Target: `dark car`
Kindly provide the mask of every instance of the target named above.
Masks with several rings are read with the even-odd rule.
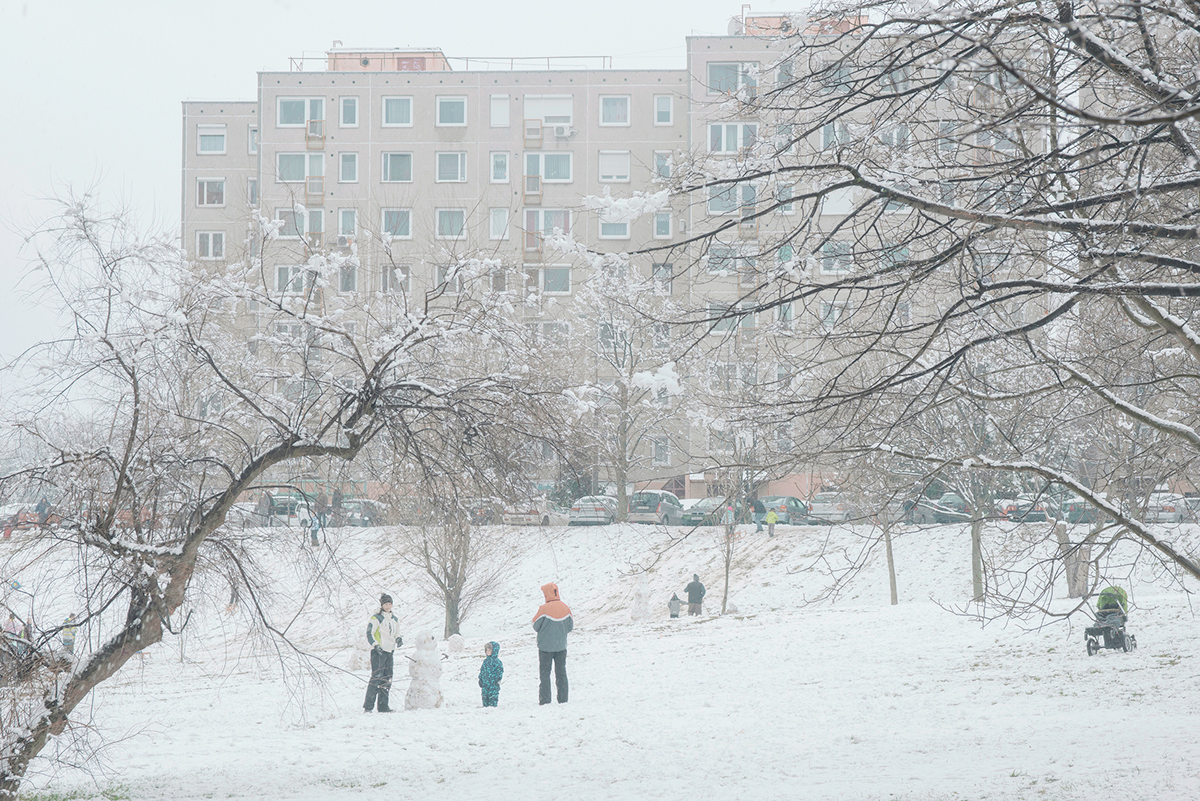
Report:
[[[1104,518],[1103,513],[1088,501],[1078,495],[1068,495],[1062,499],[1061,512],[1069,523],[1092,524],[1097,522]]]
[[[793,496],[780,496],[768,496],[758,499],[764,504],[764,523],[766,513],[774,510],[778,518],[778,523],[786,525],[793,525],[810,522],[820,522],[809,518],[809,507],[801,500]]]
[[[969,503],[957,493],[945,493],[940,498],[934,499],[922,496],[906,502],[904,506],[904,521],[913,524],[941,524],[970,521],[973,510]]]
[[[1016,522],[1043,522],[1060,516],[1058,509],[1050,498],[1044,495],[1030,496],[1018,496],[1018,498],[1004,511],[1009,520]]]
[[[702,499],[684,511],[681,524],[691,526],[706,525],[710,526],[722,524],[727,505],[725,497],[711,496]],[[738,499],[733,501],[735,521],[744,522],[746,517],[746,510],[742,501]]]

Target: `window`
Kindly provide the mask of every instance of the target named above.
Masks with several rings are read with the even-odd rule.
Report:
[[[525,210],[525,250],[541,250],[543,237],[552,235],[557,232],[564,234],[570,234],[570,214],[569,210],[555,209],[532,208]]]
[[[256,178],[251,178],[247,180],[247,196],[248,202],[251,207],[257,207],[259,202],[258,179]]]
[[[827,148],[834,147],[838,145],[848,143],[849,137],[845,124],[840,121],[835,121],[826,124],[822,128],[822,147]]]
[[[465,235],[465,209],[436,209],[436,237],[440,239],[462,239]]]
[[[339,269],[339,292],[357,292],[357,268],[352,264],[343,264]]]
[[[662,322],[655,322],[651,324],[651,346],[656,350],[667,350],[670,346],[670,324]]]
[[[938,149],[941,151],[952,152],[956,150],[958,146],[957,135],[958,123],[955,121],[941,121],[939,124],[939,130]]]
[[[792,200],[794,188],[789,184],[775,184],[775,200],[778,205],[777,210],[780,214],[790,215],[795,213],[794,204]]]
[[[535,185],[541,183],[568,183],[572,181],[572,156],[571,152],[548,153],[532,152],[526,154],[526,192],[540,191]],[[530,182],[529,178],[536,178],[539,180]]]
[[[196,255],[198,259],[224,259],[224,232],[198,232],[197,236]]]
[[[324,230],[324,216],[323,209],[319,208],[307,209],[306,218],[307,223],[303,232],[310,234],[321,234]]]
[[[744,122],[736,123],[714,123],[709,125],[709,134],[710,152],[717,154],[736,154],[741,150],[753,146],[756,140],[758,128],[756,123]]]
[[[654,177],[661,179],[669,179],[671,176],[672,160],[670,151],[655,151],[653,155],[653,167]]]
[[[441,291],[449,293],[461,293],[465,286],[464,278],[460,273],[459,265],[451,265],[439,264],[436,268],[436,287]]]
[[[489,211],[489,240],[507,240],[509,237],[508,231],[509,209],[505,208],[491,208]]]
[[[435,182],[466,182],[466,152],[439,152],[435,154],[436,164]]]
[[[662,436],[652,438],[652,458],[653,464],[663,466],[670,464],[670,458],[669,441],[667,437]]]
[[[323,98],[297,98],[279,97],[277,103],[277,127],[306,127],[310,121],[321,121],[325,119]]]
[[[535,291],[539,291],[549,294],[569,294],[571,286],[570,266],[556,265],[543,267],[526,267],[527,288]]]
[[[670,295],[672,290],[673,270],[673,265],[670,263],[653,263],[651,275],[652,281],[654,283],[656,292],[665,295]]]
[[[721,62],[710,62],[707,66],[707,89],[709,94],[733,94],[744,88],[753,96],[756,89],[757,81],[755,75],[758,67],[757,63]]]
[[[789,329],[792,327],[793,319],[793,304],[789,301],[778,306],[776,312],[776,321],[781,328]]]
[[[382,233],[391,237],[407,239],[411,237],[411,209],[392,209],[384,208],[382,212]]]
[[[248,154],[257,154],[259,150],[259,130],[256,124],[248,127]]]
[[[226,150],[226,125],[198,125],[197,130],[197,154],[224,154]]]
[[[383,153],[382,182],[412,182],[412,153]]]
[[[341,127],[358,127],[357,101],[357,97],[342,97],[340,100],[340,113],[339,122]]]
[[[757,188],[752,184],[742,184],[723,187],[711,187],[707,207],[709,215],[730,216],[737,214],[745,215],[753,213],[757,198]]]
[[[509,168],[508,152],[491,152],[491,183],[495,183],[504,184],[509,183]]]
[[[787,244],[779,247],[776,252],[776,262],[781,268],[791,264],[794,258],[794,246]]]
[[[630,151],[599,151],[599,180],[609,182],[628,182],[630,178]]]
[[[630,96],[626,95],[616,96],[602,96],[600,98],[600,118],[599,125],[604,126],[628,126],[630,122]]]
[[[506,94],[494,95],[490,95],[490,126],[494,128],[506,128],[510,126],[509,96]]]
[[[467,100],[465,96],[438,96],[436,100],[436,126],[463,126],[467,125],[466,116]]]
[[[889,127],[880,133],[880,141],[886,146],[901,149],[906,148],[909,142],[910,135],[908,126],[904,123],[900,123]]]
[[[599,237],[602,239],[625,239],[629,238],[629,221],[609,222],[601,220],[600,225]]]
[[[825,301],[821,301],[819,309],[820,322],[823,327],[827,329],[833,328],[845,318],[846,307],[844,302]]]
[[[312,275],[305,265],[278,265],[276,269],[276,290],[281,293],[294,294],[304,293],[306,276],[311,281]],[[290,326],[283,329],[290,338],[294,334],[298,335],[302,328],[297,322],[294,329]],[[277,332],[281,330],[277,324]]]
[[[776,70],[775,81],[776,85],[781,87],[790,84],[794,78],[794,65],[791,59],[786,59],[778,63]]]
[[[654,95],[654,125],[659,126],[669,125],[673,124],[673,97],[670,95]]]
[[[737,246],[714,244],[709,249],[707,259],[707,270],[709,274],[724,275],[731,275],[736,272],[753,273],[757,266],[757,259],[751,251],[743,252]]]
[[[277,163],[276,182],[303,182],[308,178],[324,176],[324,153],[277,153]]]
[[[405,264],[394,265],[388,264],[383,266],[381,276],[381,290],[385,292],[408,292],[410,284],[410,267]]]
[[[852,265],[849,242],[826,242],[822,247],[820,270],[822,274],[833,275],[849,272]]]
[[[524,99],[524,118],[528,120],[540,120],[544,126],[563,125],[571,125],[573,121],[573,95],[526,95]]]
[[[338,210],[338,235],[344,237],[354,237],[357,233],[357,213],[355,209],[349,208],[342,208]]]
[[[382,126],[387,127],[412,127],[412,97],[382,97],[383,117]]]
[[[656,212],[654,216],[653,229],[653,236],[657,239],[664,239],[672,237],[672,216],[670,212]]]
[[[339,182],[358,182],[357,167],[357,153],[339,153]]]
[[[737,317],[731,314],[733,308],[732,304],[724,303],[708,303],[707,308],[707,316],[709,328],[709,333],[725,333],[733,330]]]
[[[208,178],[202,178],[197,180],[197,206],[224,206],[224,179]]]

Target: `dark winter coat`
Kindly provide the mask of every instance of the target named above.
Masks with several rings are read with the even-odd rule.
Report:
[[[492,652],[483,661],[479,673],[479,686],[485,691],[498,692],[500,682],[503,676],[503,665],[498,656],[500,646],[495,641],[491,642]]]
[[[559,590],[556,584],[550,583],[541,586],[546,602],[540,606],[533,620],[533,628],[538,632],[537,643],[539,651],[554,652],[565,651],[567,646],[567,634],[573,630],[573,621],[570,608],[559,597]]]
[[[688,604],[697,604],[701,603],[706,591],[704,585],[699,581],[698,577],[694,577],[694,580],[685,587],[685,591],[688,597]]]

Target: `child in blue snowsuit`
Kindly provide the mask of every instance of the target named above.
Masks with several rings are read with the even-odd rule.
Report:
[[[481,688],[483,706],[497,707],[501,680],[503,675],[503,663],[498,659],[499,644],[493,641],[485,645],[485,658],[482,663],[479,675],[479,684]]]

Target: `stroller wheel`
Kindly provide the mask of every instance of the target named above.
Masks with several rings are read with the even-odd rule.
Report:
[[[1098,649],[1098,645],[1095,640],[1091,638],[1086,638],[1086,648],[1088,656],[1094,655]]]
[[[1133,650],[1132,640],[1131,636],[1126,634],[1127,635],[1123,635],[1122,646],[1123,651],[1127,653]]]
[[[1133,649],[1135,649],[1139,646],[1137,646],[1136,636],[1132,635],[1130,635],[1130,639],[1132,646]]]

